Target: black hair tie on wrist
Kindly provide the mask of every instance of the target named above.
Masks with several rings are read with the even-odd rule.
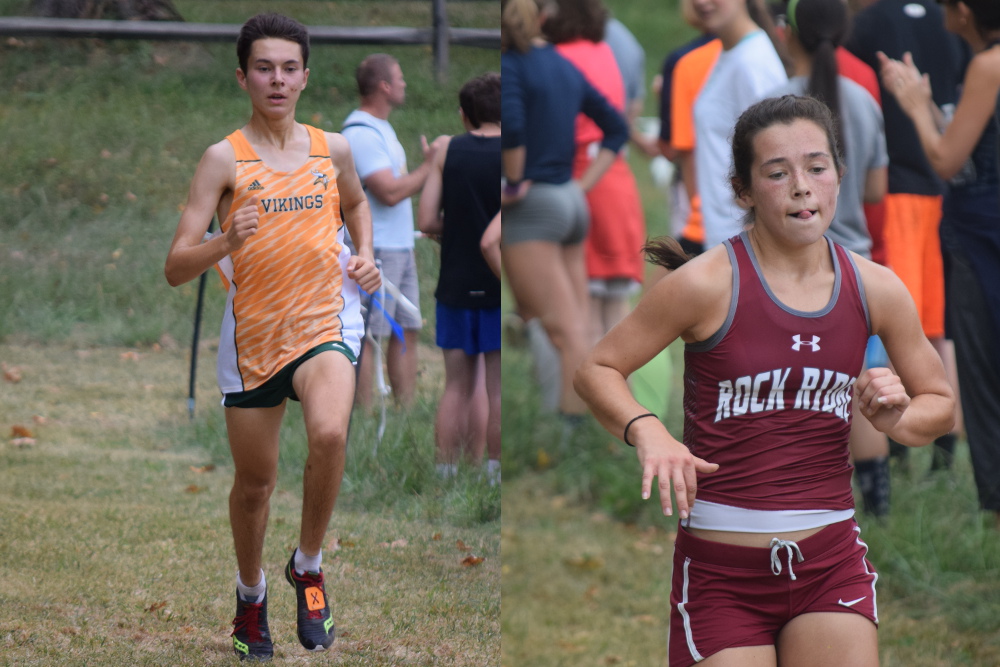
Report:
[[[641,414],[631,419],[627,424],[624,429],[623,436],[623,441],[628,445],[635,448],[635,445],[629,441],[628,437],[628,433],[629,429],[634,422],[640,419],[648,417],[655,417],[659,418],[655,414],[650,412],[650,413]]]

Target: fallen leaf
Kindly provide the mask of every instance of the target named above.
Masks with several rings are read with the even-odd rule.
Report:
[[[543,450],[539,450],[537,456],[536,467],[541,470],[547,469],[551,464],[551,457]]]
[[[644,540],[637,540],[633,546],[637,551],[650,552],[658,555],[663,553],[664,549],[662,545],[654,543],[650,543]]]
[[[598,570],[604,567],[604,562],[602,558],[596,556],[586,555],[565,559],[564,562],[567,566],[583,571],[593,571]]]
[[[35,437],[31,430],[24,426],[19,424],[17,424],[12,427],[11,432],[11,438],[33,438]]]
[[[434,541],[439,541],[443,539],[443,537],[441,533],[435,533],[432,537],[433,542]]]
[[[159,337],[158,342],[161,347],[166,350],[178,350],[180,347],[176,340],[170,334],[165,332]]]
[[[32,418],[34,422],[38,425],[43,425],[47,422],[47,418],[45,416],[39,415],[34,415]]]
[[[468,552],[472,550],[472,547],[467,546],[461,539],[458,539],[456,545],[459,550],[464,552]]]
[[[22,373],[19,367],[9,367],[5,364],[3,364],[3,376],[6,381],[12,383],[19,383],[22,379]]]
[[[145,611],[152,613],[154,613],[167,606],[167,602],[162,601],[153,604],[148,608]]]
[[[579,645],[569,642],[565,640],[559,640],[558,645],[563,651],[571,653],[577,653],[585,649]]]
[[[461,562],[462,566],[467,567],[471,567],[476,566],[482,563],[486,559],[473,555],[469,555],[464,558]]]
[[[139,361],[139,353],[133,350],[129,350],[121,353],[120,358],[121,360],[130,361]]]
[[[14,446],[21,447],[32,446],[36,444],[36,440],[33,438],[22,437],[20,438],[15,438],[10,442]]]
[[[615,655],[610,655],[610,654],[604,657],[604,664],[611,665],[616,665],[622,663],[622,657]]]
[[[390,548],[400,548],[408,546],[408,540],[402,538],[393,541],[390,545]]]
[[[203,466],[190,466],[190,470],[199,474],[214,471],[217,467],[213,464],[207,464]]]
[[[200,493],[208,488],[192,484],[186,487],[185,490],[188,493],[193,493],[191,494]]]

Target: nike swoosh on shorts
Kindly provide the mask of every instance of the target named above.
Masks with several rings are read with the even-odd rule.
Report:
[[[850,601],[846,602],[841,599],[838,599],[838,604],[849,608],[853,606],[864,599],[868,596],[861,596],[863,597]]]

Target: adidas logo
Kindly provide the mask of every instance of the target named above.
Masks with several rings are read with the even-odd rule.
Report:
[[[263,190],[264,186],[261,185],[259,181],[255,179],[252,184],[248,187],[248,191]]]

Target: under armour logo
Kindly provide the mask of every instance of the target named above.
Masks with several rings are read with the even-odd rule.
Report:
[[[796,335],[792,336],[793,343],[792,350],[799,351],[803,345],[811,346],[811,350],[814,352],[821,350],[819,344],[820,340],[820,336],[813,335],[811,341],[805,341],[801,340],[801,335]]]

